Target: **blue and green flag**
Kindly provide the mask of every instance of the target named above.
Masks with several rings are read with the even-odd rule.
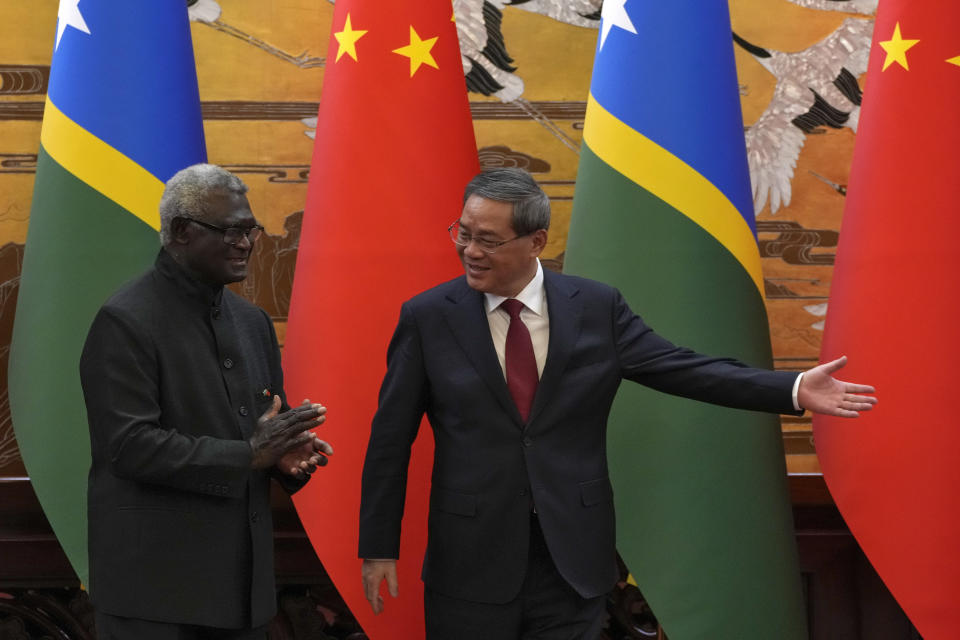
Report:
[[[78,369],[81,347],[97,309],[118,286],[151,264],[158,248],[158,205],[165,181],[181,168],[206,160],[197,78],[185,1],[116,2],[111,0],[61,0],[28,232],[17,305],[9,369],[10,406],[19,448],[32,484],[57,537],[81,580],[87,582],[86,489],[91,453]]]
[[[633,308],[662,336],[705,353],[735,357],[757,367],[772,366],[727,0],[605,0],[598,40],[564,270],[617,285]],[[616,489],[618,548],[671,640],[718,639],[792,640],[807,637],[778,417],[719,407],[668,396],[634,384],[622,385],[610,418],[609,446],[611,473]]]

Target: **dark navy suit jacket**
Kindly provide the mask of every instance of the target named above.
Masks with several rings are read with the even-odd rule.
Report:
[[[452,597],[488,603],[508,602],[518,594],[526,568],[531,506],[535,507],[548,546],[559,572],[585,598],[606,593],[616,582],[614,510],[606,456],[607,417],[622,378],[666,392],[731,407],[793,414],[791,391],[797,374],[754,369],[733,360],[705,356],[674,345],[655,334],[629,307],[616,289],[594,281],[544,271],[550,326],[548,354],[529,420],[524,424],[511,398],[492,341],[482,293],[470,288],[463,277],[439,285],[406,302],[388,351],[388,370],[383,383],[363,471],[359,555],[365,558],[397,558],[410,449],[424,413],[428,416],[435,438],[428,539],[423,578],[429,588]]]

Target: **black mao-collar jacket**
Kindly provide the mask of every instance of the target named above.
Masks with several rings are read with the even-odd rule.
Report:
[[[162,249],[153,268],[115,292],[97,314],[84,345],[80,368],[90,430],[92,460],[88,487],[90,591],[98,610],[119,616],[229,628],[263,624],[275,611],[272,534],[269,500],[269,472],[251,470],[252,450],[247,442],[260,416],[284,386],[274,326],[266,313],[223,287],[212,287],[193,279]]]

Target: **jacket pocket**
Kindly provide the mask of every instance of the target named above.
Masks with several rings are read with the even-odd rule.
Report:
[[[441,488],[436,488],[432,491],[431,498],[431,509],[457,515],[472,517],[476,515],[476,499],[475,495],[451,491]]]
[[[587,507],[599,504],[605,502],[610,502],[613,498],[613,490],[608,478],[606,477],[579,483],[583,506]]]

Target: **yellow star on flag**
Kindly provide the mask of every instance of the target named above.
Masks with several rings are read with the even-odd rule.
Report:
[[[919,40],[902,39],[899,22],[897,22],[891,40],[878,42],[887,54],[882,69],[883,72],[894,62],[900,64],[904,69],[909,70],[906,54],[908,50],[919,42]]]
[[[410,44],[406,46],[393,50],[393,52],[406,57],[410,58],[410,77],[412,77],[421,65],[425,64],[437,69],[439,68],[430,52],[439,37],[434,37],[426,40],[422,40],[411,24],[410,29]]]
[[[960,66],[960,56],[957,56],[946,60],[946,62],[959,66]]]
[[[368,32],[367,30],[354,30],[352,27],[350,14],[348,12],[343,31],[333,33],[339,44],[339,48],[334,62],[338,62],[343,54],[345,53],[357,61],[356,42]]]

